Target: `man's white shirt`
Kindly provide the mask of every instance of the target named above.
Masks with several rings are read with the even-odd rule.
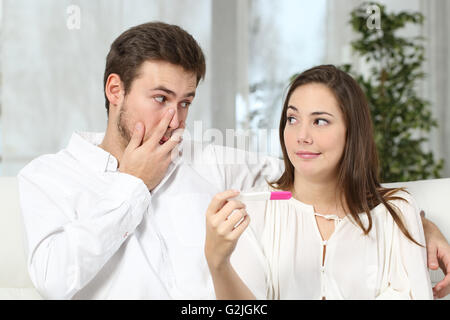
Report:
[[[212,198],[216,193],[229,189],[245,190],[278,178],[282,172],[283,164],[281,160],[244,151],[215,145],[185,141],[180,148],[180,155],[172,162],[160,184],[150,193],[141,179],[118,171],[117,159],[98,146],[104,138],[104,133],[74,133],[67,148],[55,154],[42,156],[32,161],[18,175],[21,207],[26,230],[29,273],[33,283],[44,298],[63,299],[215,299],[214,288],[204,255],[205,227],[205,212]]]

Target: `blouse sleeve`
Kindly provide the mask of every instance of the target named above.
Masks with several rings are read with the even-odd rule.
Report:
[[[266,201],[249,201],[245,203],[247,212],[250,217],[250,223],[248,227],[241,236],[231,257],[231,262],[234,268],[242,280],[252,292],[257,299],[268,299],[268,294],[270,279],[271,276],[268,262],[261,243],[261,237],[265,224],[265,219]],[[268,191],[268,186],[249,189],[251,191]]]
[[[408,194],[403,192],[400,196],[408,202],[397,200],[391,202],[394,206],[394,210],[398,208],[405,226],[414,240],[423,246],[420,246],[414,243],[406,237],[395,222],[387,209],[384,211],[384,227],[382,231],[384,235],[384,264],[381,281],[381,285],[378,293],[376,299],[386,300],[403,299],[433,299],[431,283],[427,266],[426,250],[424,233],[420,215],[420,211],[414,199]]]

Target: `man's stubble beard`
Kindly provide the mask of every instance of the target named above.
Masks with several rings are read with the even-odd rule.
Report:
[[[117,128],[121,138],[121,143],[123,148],[127,147],[131,139],[132,135],[129,129],[128,116],[128,109],[126,104],[125,101],[122,104],[117,122]]]

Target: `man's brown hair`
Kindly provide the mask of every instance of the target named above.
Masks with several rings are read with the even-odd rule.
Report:
[[[179,26],[158,22],[150,22],[133,27],[121,34],[112,44],[106,59],[106,64],[104,76],[104,89],[109,75],[114,73],[120,76],[120,78],[124,85],[125,95],[129,92],[132,82],[138,75],[139,69],[144,62],[149,60],[164,61],[183,67],[186,71],[195,73],[197,76],[197,84],[204,78],[206,70],[205,58],[201,48],[193,37]],[[109,101],[105,92],[105,106],[109,114]]]

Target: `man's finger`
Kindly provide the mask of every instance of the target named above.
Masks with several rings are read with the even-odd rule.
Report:
[[[175,110],[173,109],[169,109],[164,115],[155,129],[151,134],[150,138],[148,139],[151,143],[152,146],[158,146],[160,141],[163,137],[167,130],[171,121],[175,114]]]
[[[439,267],[437,257],[437,247],[434,245],[430,245],[427,245],[427,260],[428,268],[435,270]]]
[[[443,298],[444,297],[450,293],[450,274],[447,274],[444,278],[444,279],[437,283],[435,287],[433,289],[434,294],[439,298]]]
[[[182,138],[183,130],[175,130],[169,140],[168,140],[163,144],[160,146],[160,150],[165,154],[167,154],[171,153],[174,148],[178,145],[179,145],[182,140]]]
[[[135,126],[132,136],[127,146],[125,151],[130,151],[134,150],[140,146],[142,142],[145,133],[145,129],[143,124],[141,122],[137,122]]]
[[[217,213],[224,206],[228,199],[232,198],[237,196],[240,192],[236,190],[228,190],[223,192],[222,192],[215,195],[211,201],[208,207],[207,211],[207,215],[212,215]]]

